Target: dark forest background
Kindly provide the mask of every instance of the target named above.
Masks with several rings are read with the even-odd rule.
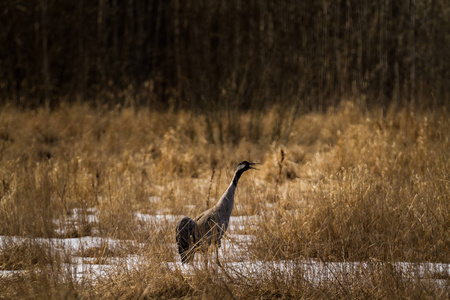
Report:
[[[336,104],[342,98],[362,98],[371,103],[407,103],[424,101],[428,103],[446,103],[450,93],[450,6],[448,0],[373,0],[274,1],[266,0],[241,1],[117,0],[2,0],[0,4],[0,101],[25,106],[53,106],[62,101],[94,101],[102,103],[148,105],[157,108],[216,108],[231,106],[243,109],[258,108],[276,103],[287,104],[300,103],[305,107],[318,108]]]

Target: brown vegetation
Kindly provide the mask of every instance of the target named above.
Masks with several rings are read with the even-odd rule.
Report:
[[[244,112],[232,116],[232,123],[225,112],[211,124],[207,116],[186,111],[160,113],[144,107],[118,107],[114,109],[96,109],[84,104],[64,105],[53,111],[43,108],[31,110],[5,106],[0,109],[0,235],[9,236],[55,238],[91,235],[121,239],[120,245],[86,248],[80,255],[96,264],[112,263],[112,272],[102,279],[76,280],[68,264],[71,255],[50,243],[33,243],[7,239],[0,246],[0,270],[27,270],[10,276],[0,276],[0,298],[190,298],[274,298],[373,298],[448,298],[448,273],[431,274],[431,278],[443,279],[445,284],[437,286],[409,271],[398,270],[391,265],[397,261],[449,263],[450,235],[450,156],[450,115],[446,108],[420,111],[417,107],[367,110],[359,101],[351,101],[322,113],[311,113],[287,118],[276,108],[259,112]],[[166,220],[157,224],[136,218],[136,213],[174,215],[194,215],[218,199],[230,181],[236,164],[244,159],[261,162],[260,170],[242,178],[239,184],[234,215],[257,215],[233,233],[251,234],[257,237],[247,243],[249,259],[238,258],[255,264],[259,261],[293,260],[294,268],[286,272],[275,267],[264,273],[265,279],[245,275],[230,278],[222,274],[233,266],[226,261],[221,272],[199,268],[187,276],[180,267],[168,268],[166,262],[178,261],[174,247],[174,223]],[[360,274],[332,274],[338,279],[311,284],[294,264],[311,259],[327,262],[368,262],[374,265]],[[139,268],[128,269],[126,255],[139,255]]]

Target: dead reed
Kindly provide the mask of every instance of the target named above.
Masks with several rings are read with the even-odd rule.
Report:
[[[101,263],[119,257],[107,277],[79,281],[69,263],[71,255],[50,244],[28,244],[11,239],[0,245],[0,270],[27,270],[10,276],[0,276],[0,298],[149,298],[392,298],[448,298],[448,273],[438,275],[446,283],[438,288],[427,280],[411,275],[414,280],[405,280],[405,272],[391,266],[398,261],[449,263],[450,235],[450,156],[450,117],[446,107],[420,111],[418,107],[384,110],[367,110],[359,101],[349,101],[325,113],[309,113],[287,120],[276,109],[259,113],[258,123],[253,112],[237,114],[232,126],[227,115],[212,124],[207,117],[186,111],[160,113],[146,108],[120,107],[113,109],[96,109],[84,104],[64,105],[57,109],[20,110],[10,106],[0,107],[0,235],[33,238],[60,238],[90,236],[108,237],[124,241],[121,246],[86,249],[81,255]],[[229,183],[236,163],[244,159],[261,162],[260,171],[243,176],[239,184],[234,215],[255,216],[234,232],[256,236],[246,244],[250,265],[273,261],[297,261],[290,270],[268,267],[264,278],[249,276],[250,267],[231,278],[201,268],[187,276],[180,268],[170,268],[168,263],[179,260],[173,249],[173,222],[153,223],[137,217],[137,213],[149,215],[193,215],[205,209],[205,198],[212,205]],[[333,282],[310,283],[299,264],[310,259],[326,262],[373,262],[373,267],[362,275],[337,273]],[[139,267],[130,268],[124,259],[128,255],[139,255]],[[226,270],[231,271],[234,265],[229,261],[224,261]]]

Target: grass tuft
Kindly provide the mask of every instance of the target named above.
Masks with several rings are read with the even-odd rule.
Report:
[[[435,298],[448,299],[448,272],[450,241],[450,138],[450,116],[446,108],[423,110],[416,107],[369,110],[359,101],[348,101],[323,113],[314,112],[298,115],[278,107],[258,112],[218,112],[207,116],[185,111],[156,112],[148,108],[121,107],[104,109],[81,104],[64,105],[52,111],[44,109],[28,110],[6,106],[0,108],[0,234],[3,242],[0,246],[0,269],[13,272],[0,275],[0,298],[74,298],[81,299],[128,298],[146,299],[161,298]],[[261,163],[258,171],[249,171],[240,179],[233,215],[243,221],[232,221],[224,252],[231,256],[222,262],[224,268],[180,267],[174,243],[174,222],[181,215],[194,216],[214,204],[229,184],[237,163],[243,159]],[[70,238],[81,241],[83,237],[100,237],[103,244],[88,245],[78,252],[71,252],[49,241]],[[422,273],[413,268],[400,268],[399,263],[443,263],[447,268]],[[91,266],[80,276],[72,262],[77,257],[90,262]],[[332,268],[332,263],[355,263],[368,265],[347,270]],[[95,269],[105,265],[109,271],[96,277]],[[308,271],[308,261],[320,265]],[[238,245],[243,251],[232,250]]]

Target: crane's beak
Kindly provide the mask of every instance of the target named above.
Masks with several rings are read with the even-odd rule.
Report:
[[[254,167],[251,166],[254,165],[258,165],[261,163],[249,163],[250,166],[249,169],[260,170]]]

